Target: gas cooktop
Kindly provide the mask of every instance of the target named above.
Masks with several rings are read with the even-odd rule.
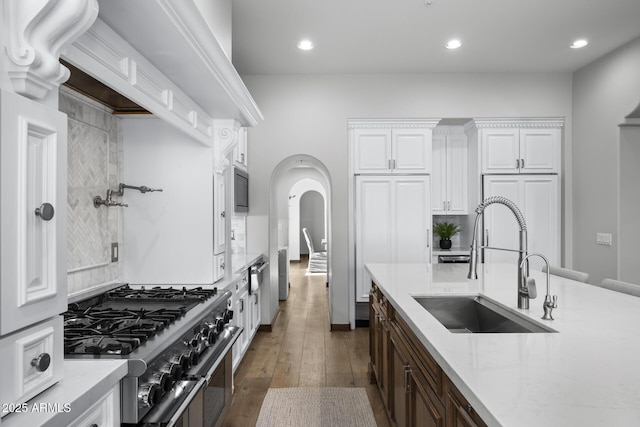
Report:
[[[64,313],[64,354],[127,355],[185,315],[192,308],[217,295],[217,288],[206,289],[202,287],[184,287],[136,286],[124,285],[100,295],[80,302],[69,304],[68,311]]]

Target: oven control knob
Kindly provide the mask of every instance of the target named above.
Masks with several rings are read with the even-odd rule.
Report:
[[[215,323],[215,327],[217,332],[221,332],[224,328],[225,322],[223,318],[217,318]]]
[[[173,381],[180,379],[182,375],[182,368],[179,364],[171,363],[167,363],[160,368],[160,371],[166,373],[170,382]]]
[[[208,334],[207,337],[207,341],[209,345],[211,345],[215,343],[218,334],[217,334],[216,330],[212,329]]]
[[[202,336],[204,336],[200,333],[198,333],[194,335],[194,336],[190,341],[190,345],[193,347],[198,347],[199,344],[202,339]],[[204,328],[203,329],[204,331]]]
[[[161,395],[161,390],[159,385],[154,383],[148,383],[140,386],[138,392],[138,398],[143,405],[147,407],[153,406],[159,399]]]
[[[229,323],[230,320],[233,319],[233,310],[227,309],[226,309],[224,313],[224,319],[225,323]]]
[[[183,355],[185,354],[175,354],[170,360],[170,362],[177,365],[182,369],[180,371],[182,375],[182,371],[183,372],[189,368],[189,362],[188,358]]]
[[[196,364],[195,362],[194,364],[194,358],[195,352],[191,350],[188,350],[182,353],[183,359],[184,360],[185,360],[187,365],[187,369],[192,366]]]
[[[162,392],[166,392],[170,390],[171,386],[171,381],[169,377],[169,374],[161,372],[157,372],[151,377],[150,382],[158,385],[162,391]]]

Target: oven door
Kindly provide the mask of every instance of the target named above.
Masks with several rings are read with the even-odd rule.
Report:
[[[204,427],[204,410],[203,412],[206,380],[202,378],[198,380],[184,380],[178,381],[165,397],[162,402],[156,405],[143,419],[138,426],[143,427]]]

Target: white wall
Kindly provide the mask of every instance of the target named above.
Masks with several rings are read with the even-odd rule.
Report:
[[[332,324],[349,324],[348,289],[349,277],[353,275],[353,266],[349,265],[349,254],[347,242],[348,230],[349,179],[348,174],[347,118],[477,117],[511,117],[542,116],[567,117],[565,137],[571,141],[571,77],[569,73],[547,74],[487,74],[351,75],[285,75],[243,76],[244,81],[266,118],[259,126],[249,129],[249,172],[251,176],[251,216],[269,215],[269,193],[264,187],[278,163],[289,156],[302,153],[315,157],[327,167],[332,185],[332,232],[328,239],[332,245],[330,254],[332,265],[331,288]],[[248,230],[249,246],[253,240],[265,242],[264,230]]]
[[[574,268],[590,273],[590,283],[599,284],[603,278],[617,278],[619,232],[618,228],[620,195],[619,175],[620,167],[620,130],[618,126],[640,103],[640,37],[574,73],[573,84],[573,126],[574,144],[570,154],[573,158],[574,170],[573,179],[574,227]],[[597,232],[613,234],[613,246],[595,245]],[[638,251],[636,242],[634,248],[636,263]],[[640,227],[637,219],[630,226]],[[627,279],[638,283],[638,277]]]
[[[130,185],[162,188],[164,192],[141,193],[135,190],[126,189],[122,200],[130,205],[123,210],[124,233],[124,244],[121,250],[125,281],[136,283],[211,283],[213,279],[213,171],[213,158],[212,149],[197,142],[175,128],[159,119],[149,118],[128,118],[122,120],[123,146],[123,182]]]

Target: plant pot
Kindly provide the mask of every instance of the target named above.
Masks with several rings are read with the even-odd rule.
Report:
[[[439,241],[439,245],[441,249],[450,249],[452,246],[452,241],[449,239],[442,239]]]

